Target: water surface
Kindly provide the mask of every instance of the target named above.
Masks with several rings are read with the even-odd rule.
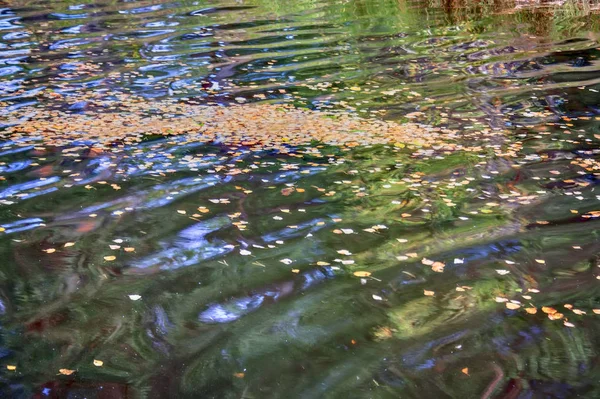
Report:
[[[452,151],[440,146],[418,148],[412,143],[348,147],[309,143],[305,146],[259,151],[224,143],[198,144],[179,137],[146,136],[141,143],[117,142],[113,151],[92,150],[93,140],[57,147],[41,140],[43,132],[16,138],[4,134],[0,149],[0,391],[3,397],[106,398],[252,398],[599,397],[600,285],[598,267],[598,169],[600,113],[599,16],[585,6],[529,8],[521,3],[474,5],[376,0],[332,1],[9,1],[0,2],[0,99],[3,117],[24,107],[94,115],[131,98],[149,105],[161,101],[220,106],[265,102],[290,104],[317,112],[336,111],[399,122],[414,121],[456,130]]]

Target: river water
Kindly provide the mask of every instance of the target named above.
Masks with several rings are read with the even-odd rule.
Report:
[[[600,397],[600,356],[599,205],[600,75],[599,17],[588,3],[531,7],[525,2],[407,2],[400,0],[76,1],[0,0],[0,94],[2,133],[0,157],[0,396],[15,398],[446,398]],[[166,101],[194,106],[237,107],[282,103],[315,113],[329,111],[400,123],[415,122],[452,131],[452,147],[399,142],[348,147],[317,143],[260,150],[220,141],[202,143],[176,136],[144,135],[136,142],[117,142],[113,150],[97,149],[84,133],[59,144],[44,141],[52,127],[33,125],[26,135],[9,134],[10,115],[40,110],[50,125],[57,123],[59,113],[97,117],[127,100],[149,109]],[[135,122],[139,114],[123,106],[119,115]],[[269,129],[270,117],[258,129]]]

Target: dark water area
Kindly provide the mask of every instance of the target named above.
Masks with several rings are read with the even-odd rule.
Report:
[[[0,398],[550,398],[600,397],[600,225],[600,173],[600,17],[589,3],[531,7],[525,2],[413,2],[378,0],[299,1],[46,1],[0,1],[0,252]],[[163,100],[220,107],[232,104],[284,103],[319,112],[330,110],[403,123],[410,121],[457,130],[453,150],[398,143],[343,147],[316,143],[283,151],[258,151],[225,143],[194,143],[179,137],[147,136],[141,143],[120,143],[111,151],[93,149],[93,140],[58,146],[48,145],[41,130],[17,139],[5,133],[11,113],[34,108],[88,115],[106,112],[97,99],[141,98],[149,106]]]

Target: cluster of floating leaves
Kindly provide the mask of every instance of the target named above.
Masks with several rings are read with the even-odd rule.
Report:
[[[121,95],[118,100],[106,100],[87,103],[91,111],[75,113],[56,110],[43,106],[28,106],[6,114],[2,119],[3,124],[8,126],[2,135],[15,141],[29,140],[33,138],[41,140],[40,145],[69,146],[78,141],[93,142],[95,147],[103,148],[139,143],[149,136],[185,136],[188,142],[203,143],[220,143],[237,146],[245,146],[255,150],[278,150],[286,152],[288,147],[308,144],[312,142],[353,147],[362,145],[389,144],[400,146],[430,147],[436,145],[438,149],[453,150],[458,146],[452,142],[458,137],[455,130],[439,128],[412,123],[401,124],[374,118],[362,118],[347,112],[335,112],[313,111],[286,104],[232,104],[228,106],[209,106],[187,102],[165,101],[149,102],[127,95]]]

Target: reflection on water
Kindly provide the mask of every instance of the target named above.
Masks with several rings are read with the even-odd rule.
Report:
[[[414,2],[379,0],[319,1],[38,1],[7,0],[0,4],[0,96],[2,129],[37,106],[50,121],[21,136],[4,133],[0,148],[0,391],[3,397],[213,397],[217,398],[338,397],[597,397],[600,296],[598,276],[598,141],[600,137],[598,16],[589,4],[533,7],[528,3]],[[139,142],[117,141],[102,149],[84,135],[63,136],[60,148],[44,141],[60,111],[89,117],[128,110],[124,98],[142,99],[149,113],[161,114],[153,105],[168,99],[187,107],[265,102],[401,122],[419,122],[456,130],[451,146],[401,143],[337,147],[320,143],[266,149],[215,142],[205,145],[182,137],[144,136]]]

